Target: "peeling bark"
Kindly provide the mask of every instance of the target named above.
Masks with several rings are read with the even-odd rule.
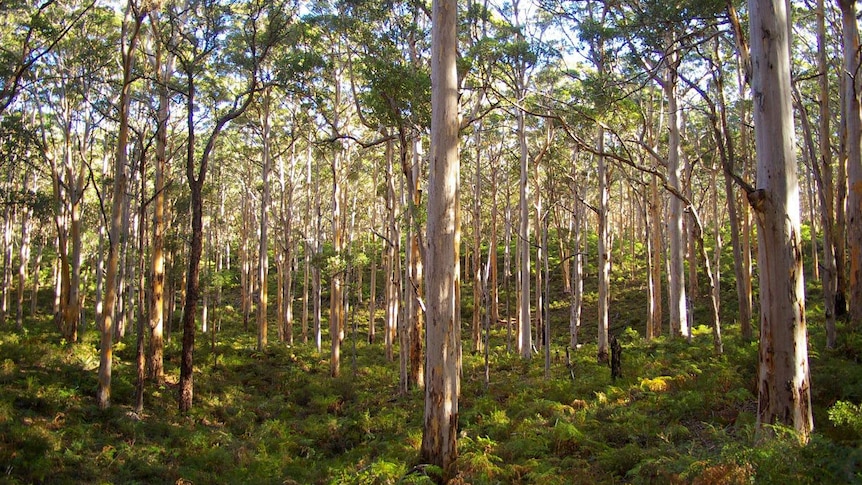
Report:
[[[784,0],[750,0],[753,78],[752,84],[757,165],[757,189],[748,195],[758,223],[761,323],[761,336],[759,356],[758,433],[762,436],[773,434],[770,425],[779,424],[794,427],[801,441],[807,441],[813,427],[807,347],[801,238],[799,193],[796,165],[790,71],[790,48],[787,5]]]

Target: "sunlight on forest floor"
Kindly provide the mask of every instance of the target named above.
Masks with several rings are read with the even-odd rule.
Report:
[[[423,395],[419,390],[398,396],[398,363],[386,361],[382,343],[367,344],[362,321],[356,337],[348,330],[343,351],[342,378],[330,378],[327,353],[318,355],[311,344],[271,344],[263,351],[255,350],[255,335],[243,334],[236,314],[228,311],[215,345],[219,362],[214,367],[210,334],[203,334],[196,352],[195,406],[187,416],[176,411],[179,350],[176,333],[165,354],[167,378],[163,386],[147,385],[144,413],[139,417],[130,412],[134,396],[134,348],[132,335],[116,347],[112,407],[101,412],[94,401],[98,360],[96,331],[85,332],[79,345],[63,345],[48,319],[30,320],[22,333],[5,329],[0,335],[0,458],[4,483],[431,483],[435,470],[416,466],[421,437]],[[506,325],[496,325],[491,334],[490,384],[484,388],[484,356],[464,353],[457,483],[858,483],[862,478],[862,422],[853,415],[862,397],[862,334],[841,327],[843,345],[837,351],[824,351],[822,328],[815,314],[811,316],[811,362],[816,433],[808,446],[801,446],[790,431],[780,429],[776,440],[755,444],[757,345],[739,340],[737,325],[725,326],[725,355],[713,355],[710,327],[696,326],[692,343],[662,337],[646,342],[636,330],[612,326],[623,345],[623,378],[612,381],[609,368],[595,364],[596,345],[588,343],[573,353],[571,368],[565,367],[565,306],[552,313],[553,335],[551,377],[546,380],[540,355],[528,362],[506,351]]]

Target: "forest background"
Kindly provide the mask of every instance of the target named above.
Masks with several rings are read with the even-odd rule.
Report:
[[[446,467],[420,461],[425,360],[425,249],[437,233],[426,233],[431,109],[432,6],[423,2],[94,1],[3,2],[0,158],[4,242],[0,348],[0,465],[8,482],[386,482],[450,479],[463,482],[805,483],[862,481],[861,421],[862,282],[862,172],[858,32],[854,1],[790,3],[788,117],[795,131],[794,192],[786,208],[803,222],[785,238],[805,264],[805,297],[791,331],[763,332],[766,310],[783,306],[761,294],[763,195],[754,124],[764,98],[752,82],[758,60],[749,56],[749,6],[733,1],[461,3],[457,27],[460,154],[457,310],[463,327],[458,453]],[[764,398],[765,377],[773,374],[764,352],[790,336],[791,376],[805,398]],[[612,377],[613,347],[624,357]]]

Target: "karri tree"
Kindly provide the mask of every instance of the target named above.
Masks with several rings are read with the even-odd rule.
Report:
[[[232,8],[241,9],[238,5],[229,6],[213,0],[189,1],[188,10],[172,13],[177,28],[185,28],[178,35],[178,42],[170,47],[177,59],[179,69],[184,78],[183,93],[186,99],[187,130],[186,175],[191,194],[191,234],[186,281],[186,294],[183,312],[183,333],[179,404],[180,411],[191,410],[193,395],[193,356],[195,336],[195,321],[200,293],[200,264],[203,246],[203,188],[209,163],[218,138],[229,122],[241,115],[250,105],[259,85],[258,74],[260,64],[278,38],[283,19],[276,9],[269,9],[260,5],[251,5],[246,12],[234,12]],[[199,155],[196,137],[199,86],[206,69],[217,72],[220,67],[223,72],[235,69],[246,76],[245,84],[237,89],[232,101],[214,115],[209,131]],[[238,20],[240,29],[231,32],[230,40],[244,53],[220,53],[218,49],[229,24],[229,20]],[[215,97],[230,92],[232,87],[223,85],[216,92],[208,93]],[[227,76],[221,76],[222,81],[227,82]]]
[[[458,305],[460,225],[459,208],[459,178],[460,180],[457,58],[457,0],[434,0],[432,10],[432,48],[431,63],[432,97],[431,134],[427,221],[428,244],[426,250],[426,374],[424,422],[421,455],[422,461],[442,467],[444,478],[452,476],[457,455],[458,411],[461,363],[460,318]]]
[[[756,189],[747,195],[758,222],[761,331],[758,386],[758,430],[769,435],[772,425],[785,425],[796,429],[802,441],[807,441],[813,427],[806,327],[799,196],[794,135],[794,121],[791,98],[789,14],[785,0],[749,0],[750,28],[755,134],[757,165]]]
[[[849,282],[850,318],[856,327],[862,326],[862,82],[857,74],[860,67],[860,39],[857,21],[857,13],[854,2],[850,0],[838,0],[842,15],[844,59],[843,71],[846,78],[844,82],[844,108],[846,136],[846,165],[847,187],[846,224],[847,238],[850,255]]]
[[[82,290],[83,236],[85,232],[83,217],[89,179],[88,165],[82,161],[91,159],[97,139],[97,128],[105,116],[97,101],[102,99],[92,94],[107,91],[108,71],[114,69],[114,50],[119,36],[114,26],[115,14],[108,9],[97,8],[46,54],[42,63],[34,67],[34,73],[41,81],[32,87],[40,144],[46,170],[50,175],[53,199],[59,274],[55,281],[55,317],[61,336],[68,342],[76,342],[81,321],[82,305],[85,294]]]
[[[151,264],[149,324],[148,372],[151,379],[160,383],[164,377],[164,345],[166,258],[165,244],[166,220],[166,180],[168,173],[169,152],[168,147],[171,97],[168,82],[172,78],[175,66],[175,56],[165,48],[165,44],[175,42],[175,38],[164,43],[159,37],[164,23],[160,11],[154,11],[149,14],[152,31],[157,37],[152,44],[153,51],[149,57],[155,78],[155,89],[158,104],[156,108],[155,148],[153,172],[154,187],[151,249]]]
[[[101,334],[100,351],[99,382],[96,401],[101,409],[107,408],[110,404],[113,341],[114,331],[114,311],[118,296],[117,292],[120,249],[120,240],[123,223],[123,206],[126,188],[126,170],[129,135],[129,109],[131,102],[131,87],[134,80],[133,73],[137,45],[144,20],[147,14],[142,3],[135,0],[129,0],[126,7],[125,19],[122,26],[121,49],[122,80],[118,110],[118,119],[119,123],[114,168],[114,176],[109,235],[109,242],[106,281],[107,289],[100,327]]]

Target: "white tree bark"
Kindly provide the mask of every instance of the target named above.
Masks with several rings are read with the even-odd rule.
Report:
[[[16,214],[12,204],[8,204],[4,210],[3,237],[4,248],[2,265],[2,292],[0,292],[0,324],[4,324],[9,306],[8,304],[11,291],[12,282],[13,248],[13,222]],[[4,189],[11,189],[13,172],[10,170],[7,176],[7,180]]]
[[[529,209],[530,191],[528,177],[528,154],[525,129],[525,113],[519,109],[517,113],[517,128],[520,154],[519,207],[519,225],[517,246],[518,250],[518,330],[517,349],[522,358],[531,360],[532,352],[532,344],[530,298],[530,266]]]
[[[312,169],[311,142],[306,145],[305,185],[306,199],[305,203],[304,220],[304,249],[303,260],[304,264],[303,279],[303,297],[301,329],[301,339],[304,344],[308,342],[309,293],[309,278],[311,270],[311,260],[314,250],[311,233],[312,229],[311,212]]]
[[[598,155],[599,198],[598,215],[598,325],[597,359],[599,363],[607,363],[609,358],[609,327],[608,312],[610,300],[609,295],[610,262],[610,246],[611,248],[609,217],[609,176],[604,155]],[[603,126],[598,126],[596,137],[596,147],[599,154],[604,153],[604,130]]]
[[[657,176],[653,175],[650,182],[649,221],[649,260],[650,264],[649,283],[650,292],[649,319],[647,326],[647,338],[658,337],[662,332],[662,322],[663,318],[661,274],[663,265],[663,235],[661,217],[663,212],[662,201],[659,195]]]
[[[667,222],[668,228],[668,274],[670,331],[672,336],[690,337],[687,313],[684,258],[685,254],[685,239],[683,231],[683,203],[676,197],[671,197]],[[680,139],[680,115],[677,96],[678,77],[676,70],[679,61],[678,54],[671,54],[668,59],[667,76],[663,84],[668,104],[669,132],[667,166],[669,183],[673,189],[681,192]]]
[[[257,326],[257,347],[259,351],[264,349],[268,342],[268,322],[267,318],[268,304],[268,272],[269,266],[268,249],[269,210],[271,202],[271,189],[269,181],[272,163],[271,158],[270,119],[271,89],[265,89],[260,104],[261,113],[260,114],[262,146],[262,170],[261,174],[262,190],[259,221],[258,272],[258,279],[260,283],[258,289]]]
[[[17,287],[17,303],[16,326],[19,330],[23,328],[24,306],[24,298],[31,247],[31,236],[33,227],[32,218],[33,211],[32,207],[28,206],[21,211],[21,237],[19,251],[18,278]],[[35,194],[35,179],[33,179],[33,186],[26,187]],[[24,179],[31,179],[29,172]]]
[[[432,10],[432,105],[431,150],[428,191],[426,299],[427,323],[425,410],[421,455],[423,461],[440,466],[444,472],[444,480],[454,476],[454,465],[457,457],[458,405],[460,389],[461,355],[459,306],[457,302],[459,273],[459,247],[460,243],[459,192],[460,169],[458,132],[457,35],[457,2],[453,0],[434,0]]]
[[[394,361],[394,345],[400,310],[400,289],[401,285],[400,268],[400,229],[398,225],[395,211],[398,206],[394,185],[393,150],[392,143],[388,142],[386,147],[387,173],[387,191],[386,195],[388,244],[385,266],[386,280],[385,285],[385,327],[384,336],[387,360]]]
[[[786,0],[750,0],[752,80],[757,168],[756,190],[748,196],[758,223],[761,323],[758,411],[758,428],[762,434],[771,434],[770,425],[780,424],[795,427],[801,440],[806,441],[813,427],[807,345],[800,222],[799,190],[796,168],[793,115],[791,98],[789,13]]]

